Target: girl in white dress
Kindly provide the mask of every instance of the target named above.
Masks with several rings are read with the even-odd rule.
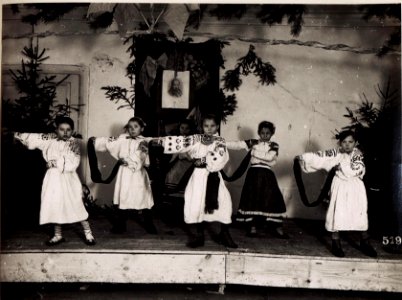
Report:
[[[79,141],[72,137],[72,133],[74,129],[74,124],[72,119],[68,117],[58,117],[55,122],[56,124],[56,134],[52,133],[48,134],[32,133],[15,133],[14,137],[30,149],[38,149],[42,151],[43,157],[47,163],[48,170],[45,175],[42,187],[41,197],[40,220],[40,224],[55,223],[54,231],[54,235],[47,243],[49,246],[58,244],[64,241],[61,225],[70,223],[81,222],[84,230],[85,238],[85,242],[89,245],[95,245],[95,240],[91,231],[90,226],[87,220],[88,214],[84,206],[82,198],[82,186],[76,170],[80,163],[80,152]]]
[[[145,127],[144,121],[138,117],[134,117],[130,119],[125,127],[126,132],[117,137],[104,137],[90,138],[94,140],[95,150],[102,152],[109,152],[111,156],[120,161],[121,165],[118,171],[115,185],[113,203],[119,208],[119,215],[117,221],[112,229],[112,233],[121,233],[126,231],[127,210],[141,210],[145,220],[144,226],[148,233],[156,234],[156,229],[152,221],[151,210],[154,204],[150,181],[148,174],[145,167],[149,166],[148,144],[149,140],[141,135]]]
[[[332,253],[336,256],[343,257],[344,253],[341,247],[340,240],[339,231],[362,231],[361,237],[360,248],[363,253],[374,258],[377,254],[373,247],[369,244],[367,232],[368,228],[367,199],[365,187],[362,179],[365,173],[365,166],[363,160],[363,155],[360,150],[356,147],[356,140],[354,132],[348,130],[340,133],[337,137],[339,140],[340,148],[312,153],[306,153],[298,157],[301,168],[304,172],[309,173],[319,170],[324,170],[329,171],[335,167],[336,172],[331,185],[329,207],[327,212],[325,226],[328,231],[332,233]]]
[[[220,172],[226,164],[229,158],[224,139],[217,134],[219,124],[215,116],[209,115],[203,118],[202,123],[204,134],[198,134],[187,136],[169,136],[158,139],[159,143],[164,146],[164,151],[166,154],[177,153],[188,153],[193,160],[194,170],[185,189],[184,219],[187,224],[194,224],[196,228],[197,233],[186,245],[193,248],[199,247],[204,245],[204,235],[203,222],[221,222],[220,242],[227,247],[236,248],[237,246],[233,241],[228,230],[228,226],[231,222],[232,210],[232,203],[230,194],[224,183]]]

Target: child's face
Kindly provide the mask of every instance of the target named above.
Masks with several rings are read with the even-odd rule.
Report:
[[[273,134],[272,133],[270,129],[265,127],[264,127],[260,130],[259,135],[261,140],[264,141],[270,141],[271,138]]]
[[[139,136],[143,132],[144,128],[140,126],[140,124],[138,122],[134,121],[128,123],[127,130],[129,134],[131,137],[135,137]]]
[[[217,125],[213,119],[205,119],[203,123],[203,130],[204,134],[208,135],[212,135],[216,133],[217,133],[218,129],[219,129],[219,125]]]
[[[56,129],[56,133],[58,138],[64,140],[68,140],[72,135],[72,129],[70,125],[66,123],[60,123]]]
[[[354,148],[356,144],[356,143],[355,139],[351,136],[349,136],[342,140],[340,144],[343,151],[345,151],[347,153],[351,153]]]
[[[181,124],[179,129],[180,131],[180,135],[186,136],[190,134],[190,128],[188,124],[182,123],[184,124]]]

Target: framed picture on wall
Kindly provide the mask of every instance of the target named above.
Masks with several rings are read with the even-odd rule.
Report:
[[[190,72],[188,71],[184,71],[180,72],[169,70],[163,70],[162,97],[162,109],[170,109],[168,108],[176,109],[189,109]]]

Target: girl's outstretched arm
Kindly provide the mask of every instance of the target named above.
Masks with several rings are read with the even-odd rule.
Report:
[[[162,137],[158,138],[158,143],[162,146],[164,147],[164,154],[182,153],[190,151],[192,147],[197,141],[197,135],[192,135],[190,136],[170,136]]]
[[[248,139],[250,140],[236,141],[232,141],[226,142],[227,149],[234,150],[248,150],[252,148],[253,146],[258,144],[258,140],[254,139]]]
[[[14,133],[14,137],[17,141],[18,140],[30,150],[37,149],[43,150],[44,147],[52,140],[56,138],[56,134],[54,133],[22,133],[16,132]]]
[[[94,145],[96,151],[103,152],[108,152],[117,160],[121,159],[118,155],[119,146],[122,138],[125,138],[121,136],[119,137],[92,137],[90,138],[95,140]]]
[[[297,156],[302,170],[306,173],[310,173],[315,172],[319,170],[324,170],[329,171],[339,163],[339,150],[335,148],[329,150],[313,152],[308,152],[301,155]]]

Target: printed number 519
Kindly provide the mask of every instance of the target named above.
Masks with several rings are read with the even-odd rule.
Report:
[[[396,244],[397,245],[401,245],[402,243],[402,237],[400,236],[383,236],[382,244],[385,245],[391,244],[392,245]]]

